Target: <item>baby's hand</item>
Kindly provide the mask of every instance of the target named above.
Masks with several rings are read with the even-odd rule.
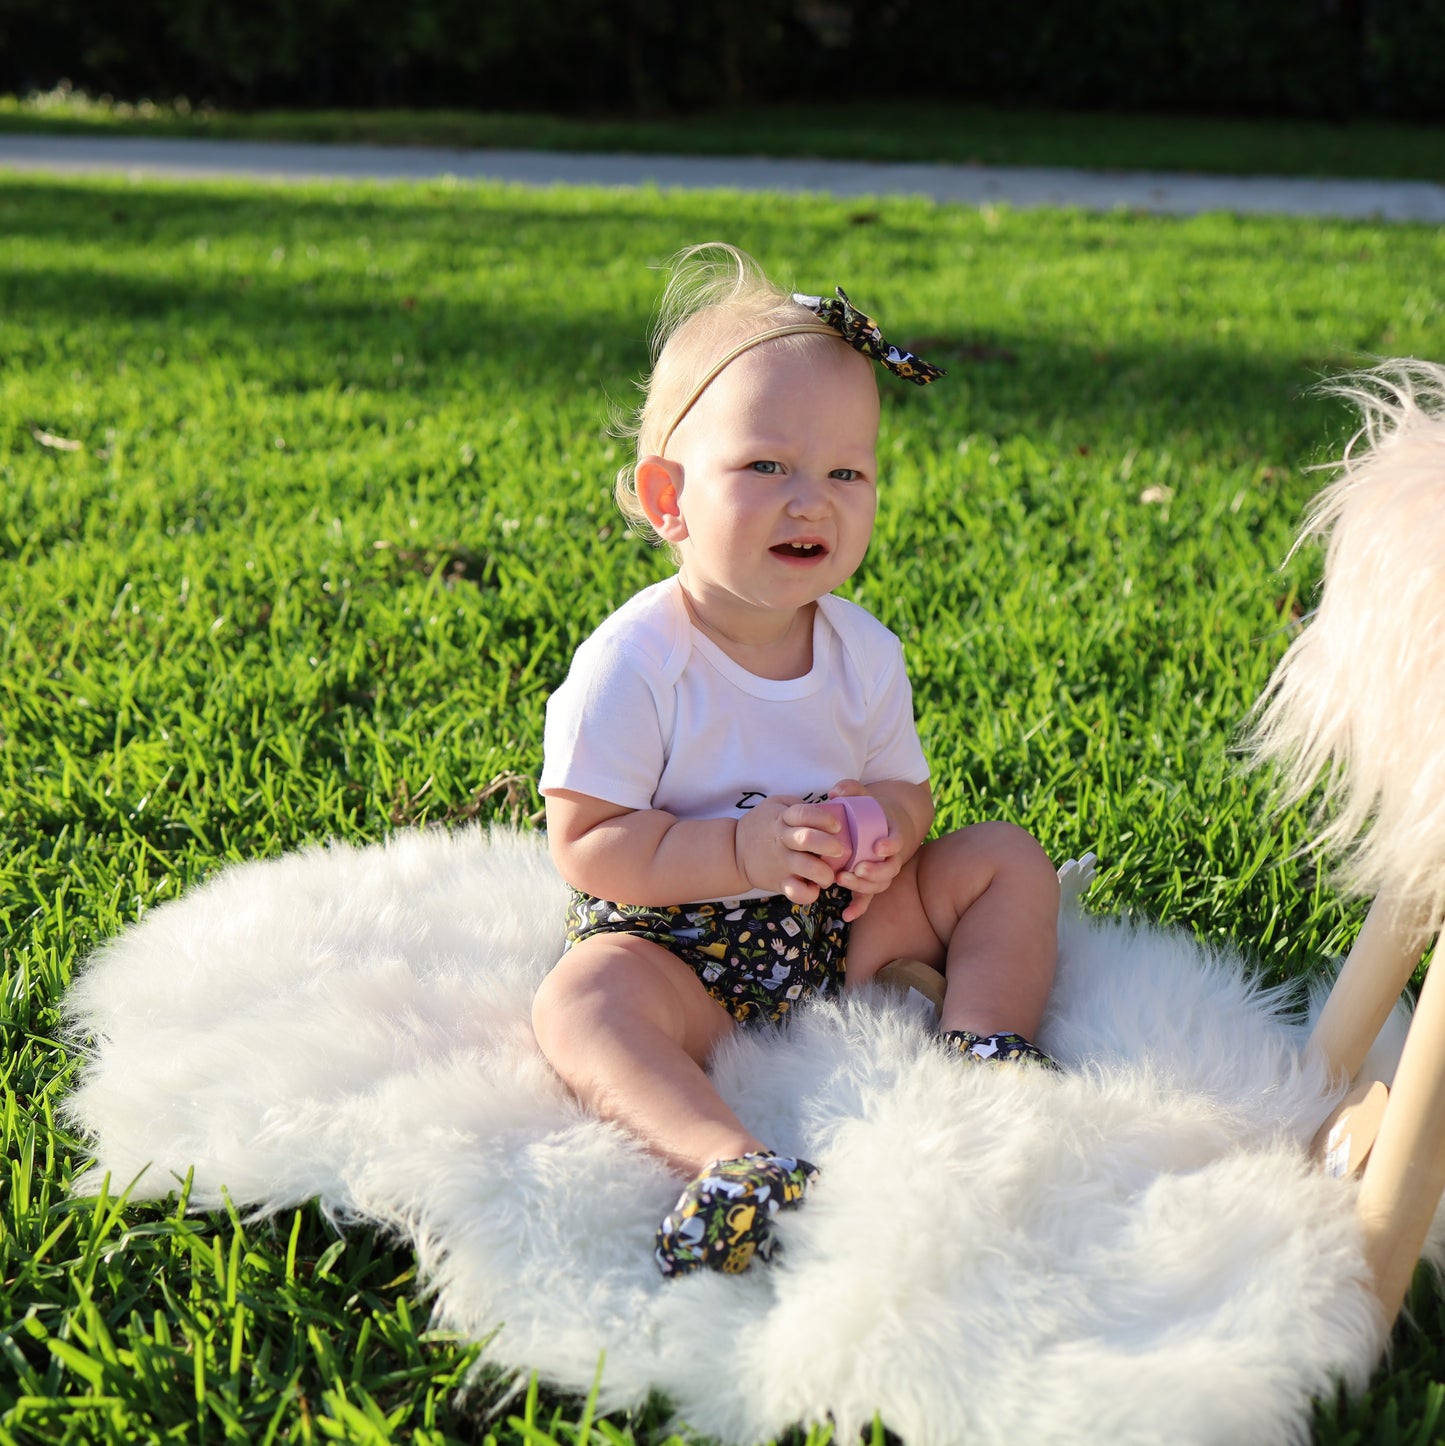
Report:
[[[822,889],[834,884],[837,870],[848,859],[848,845],[840,822],[820,806],[784,796],[769,796],[743,814],[736,825],[736,853],[738,868],[751,887],[782,893],[794,903],[805,905],[814,903]]]
[[[904,860],[900,857],[903,843],[896,831],[890,831],[889,835],[878,843],[872,859],[859,864],[856,869],[839,873],[836,877],[837,884],[850,890],[852,897],[842,916],[844,922],[853,922],[866,912],[872,896],[884,892],[892,883],[900,871]]]
[[[843,915],[843,921],[852,923],[867,911],[872,896],[884,892],[897,876],[902,866],[903,841],[895,824],[889,819],[888,834],[874,844],[869,858],[858,863],[854,869],[840,871],[836,876],[837,883],[850,890],[852,897]],[[830,797],[861,796],[869,792],[858,780],[841,780],[830,791]]]

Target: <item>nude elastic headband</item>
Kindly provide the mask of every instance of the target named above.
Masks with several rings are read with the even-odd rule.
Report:
[[[853,307],[843,288],[836,288],[836,299],[793,293],[793,302],[814,312],[821,319],[816,323],[794,323],[773,328],[743,340],[726,353],[697,383],[675,414],[662,439],[658,455],[665,455],[667,444],[678,426],[711,383],[730,363],[749,350],[769,340],[796,334],[820,334],[837,336],[896,375],[922,386],[946,374],[943,370],[887,342],[871,317]]]
[[[728,365],[749,350],[770,340],[794,334],[821,334],[837,337],[840,333],[831,326],[819,323],[795,323],[770,329],[745,339],[723,355],[697,383],[680,406],[663,436],[658,452],[659,456],[665,455],[667,445],[676,429],[707,388]]]

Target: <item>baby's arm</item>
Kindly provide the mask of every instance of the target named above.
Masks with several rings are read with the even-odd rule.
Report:
[[[578,792],[554,789],[546,794],[547,833],[552,857],[564,879],[580,891],[616,902],[657,906],[739,896],[757,888],[783,894],[796,903],[813,903],[821,889],[834,883],[834,867],[847,852],[827,828],[811,822],[812,808],[793,798],[767,797],[737,819],[682,820],[661,810],[633,810]]]

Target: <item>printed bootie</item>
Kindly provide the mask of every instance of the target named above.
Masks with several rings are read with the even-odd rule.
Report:
[[[971,1063],[1033,1063],[1060,1072],[1062,1068],[1050,1057],[1021,1035],[1010,1032],[1000,1032],[981,1037],[966,1030],[951,1030],[941,1033],[940,1038],[946,1050]]]
[[[760,1152],[709,1164],[684,1190],[656,1232],[655,1258],[663,1275],[674,1276],[705,1267],[729,1273],[746,1271],[755,1256],[767,1261],[778,1252],[771,1219],[781,1209],[796,1207],[819,1172],[807,1161],[766,1152]]]

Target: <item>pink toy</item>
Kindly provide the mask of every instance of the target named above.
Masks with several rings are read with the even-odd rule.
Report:
[[[860,863],[874,858],[877,845],[888,835],[889,827],[883,808],[874,798],[866,795],[842,796],[825,802],[819,806],[835,815],[844,825],[844,836],[850,847],[850,855],[843,870],[852,870]]]

